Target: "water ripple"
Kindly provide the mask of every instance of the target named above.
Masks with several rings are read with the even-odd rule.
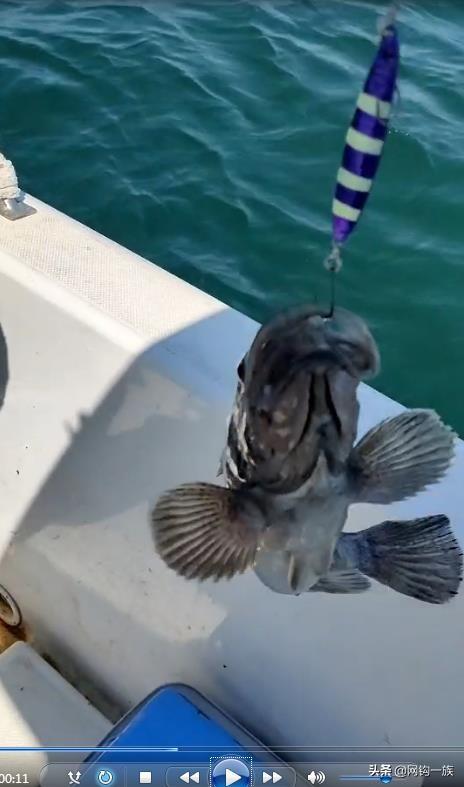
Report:
[[[331,198],[347,125],[374,49],[379,2],[371,0],[132,0],[5,0],[0,5],[0,65],[3,87],[0,114],[0,146],[16,163],[24,188],[258,319],[287,303],[328,292],[322,263],[329,245]],[[461,297],[464,280],[461,187],[464,176],[464,56],[462,38],[464,8],[451,0],[407,0],[401,11],[402,60],[399,102],[369,207],[347,249],[339,289],[340,301],[367,316],[381,344],[384,370],[377,384],[385,391],[407,403],[434,406],[456,427],[464,432],[463,410],[453,392],[464,351]]]

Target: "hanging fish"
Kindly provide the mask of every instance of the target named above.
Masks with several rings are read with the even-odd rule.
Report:
[[[338,307],[330,320],[325,318],[325,310],[309,303],[283,311],[261,328],[239,366],[236,392],[221,469],[228,488],[201,482],[184,484],[163,494],[152,511],[151,525],[157,551],[168,566],[187,579],[227,579],[253,566],[260,581],[275,592],[292,595],[308,592],[355,593],[369,590],[371,578],[401,593],[429,603],[442,604],[457,594],[462,575],[462,555],[446,516],[439,515],[401,522],[387,521],[356,533],[343,533],[349,507],[355,503],[389,503],[409,498],[443,477],[454,455],[454,436],[432,410],[408,410],[375,426],[355,445],[359,413],[357,393],[360,382],[378,373],[380,359],[377,346],[363,319]]]
[[[356,109],[347,135],[341,166],[338,172],[336,187],[332,210],[333,249],[326,261],[326,267],[332,271],[338,271],[341,266],[340,248],[354,229],[365,205],[380,161],[387,132],[396,87],[399,64],[399,41],[394,23],[396,8],[392,7],[380,26],[381,39],[377,53],[357,102]]]

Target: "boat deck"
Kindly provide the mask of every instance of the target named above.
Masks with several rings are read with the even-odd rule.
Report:
[[[148,527],[148,511],[158,495],[168,487],[186,480],[214,480],[235,385],[235,369],[257,327],[254,322],[32,198],[38,214],[19,221],[0,223],[0,319],[7,339],[10,362],[10,382],[0,418],[2,525],[0,529],[0,579],[19,604],[38,651],[50,656],[73,685],[77,685],[107,717],[115,718],[162,683],[182,681],[199,689],[269,744],[358,745],[461,745],[462,703],[459,688],[464,682],[464,595],[443,607],[431,607],[377,586],[366,594],[344,597],[314,594],[293,599],[270,593],[251,572],[230,582],[198,584],[182,580],[168,570],[155,554]],[[434,513],[448,513],[458,536],[464,544],[464,448],[459,441],[456,460],[445,480],[417,498],[390,507],[358,506],[351,510],[349,528],[359,529],[389,518],[408,518]],[[399,404],[362,385],[360,432],[402,409]]]

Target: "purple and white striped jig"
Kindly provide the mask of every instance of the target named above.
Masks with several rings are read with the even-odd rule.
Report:
[[[392,7],[382,22],[380,31],[381,39],[377,53],[357,102],[356,109],[347,135],[341,166],[338,171],[335,193],[332,208],[332,225],[333,247],[325,262],[326,268],[332,272],[338,272],[341,267],[341,247],[356,226],[368,198],[380,161],[387,132],[396,87],[399,64],[399,42],[394,22],[397,8]]]

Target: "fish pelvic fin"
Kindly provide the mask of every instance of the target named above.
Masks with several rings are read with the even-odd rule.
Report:
[[[311,563],[308,559],[306,555],[291,554],[289,559],[287,580],[290,588],[295,595],[299,595],[309,589],[317,580],[317,576]]]
[[[370,577],[402,594],[433,604],[443,604],[457,594],[462,577],[463,562],[461,549],[453,534],[448,518],[443,515],[435,515],[408,521],[388,521],[357,533],[347,535],[357,554],[360,571]]]
[[[323,592],[333,594],[349,594],[365,592],[371,587],[371,583],[368,578],[356,569],[348,570],[332,571],[318,581],[310,590],[310,592]]]
[[[355,502],[390,503],[411,497],[442,478],[446,472],[454,455],[455,436],[451,429],[445,425],[433,410],[408,410],[395,417],[387,419],[369,431],[354,448],[349,459],[349,478],[352,484]]]
[[[265,523],[264,517],[256,502],[247,492],[227,489],[208,483],[187,483],[165,493],[161,496],[151,514],[151,527],[157,551],[168,566],[185,578],[204,580],[210,578],[216,580],[232,577],[253,565]]]

